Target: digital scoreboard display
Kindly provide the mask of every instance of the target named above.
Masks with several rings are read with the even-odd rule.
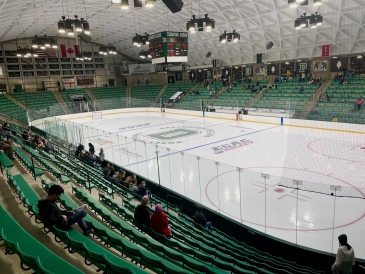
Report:
[[[152,58],[152,63],[154,64],[158,63],[175,62],[187,62],[188,54],[188,33],[184,32],[163,32],[150,35],[150,41],[149,48]]]

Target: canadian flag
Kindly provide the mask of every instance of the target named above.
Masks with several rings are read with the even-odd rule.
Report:
[[[70,57],[68,58],[76,57],[76,53],[77,55],[79,52],[79,45],[68,45],[62,44],[60,45],[61,55],[64,58]]]

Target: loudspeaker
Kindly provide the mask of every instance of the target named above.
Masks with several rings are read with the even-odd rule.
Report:
[[[274,43],[271,41],[266,44],[266,49],[271,49],[273,47]]]
[[[262,63],[262,54],[257,54],[256,57],[256,63]]]
[[[206,55],[206,58],[209,58],[211,56],[211,52],[209,50]]]
[[[78,35],[78,39],[79,38],[85,43],[90,43],[91,41],[91,37],[83,32],[82,32]]]
[[[176,13],[181,11],[184,4],[181,0],[162,0],[165,4],[170,10],[172,13]]]

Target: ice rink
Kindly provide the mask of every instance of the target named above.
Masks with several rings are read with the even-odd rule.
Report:
[[[336,253],[338,245],[337,236],[344,233],[348,235],[349,242],[354,248],[357,257],[365,259],[365,241],[362,234],[365,224],[364,178],[365,146],[364,135],[359,132],[288,126],[266,123],[257,123],[215,118],[204,118],[198,111],[196,116],[171,114],[156,112],[132,112],[115,115],[105,115],[99,120],[84,118],[69,120],[81,126],[85,145],[89,142],[94,143],[97,153],[102,146],[106,153],[106,158],[148,178],[226,216],[255,229],[287,241],[318,250]],[[310,191],[304,191],[278,186],[284,184],[294,187],[293,178]],[[337,197],[317,192],[336,192],[340,197],[342,193],[352,193],[360,198]],[[268,179],[263,178],[262,174],[270,174]],[[333,186],[343,186],[334,190]]]

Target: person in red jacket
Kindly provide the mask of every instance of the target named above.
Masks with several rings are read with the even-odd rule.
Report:
[[[168,220],[166,215],[162,212],[162,207],[160,204],[156,204],[155,209],[155,214],[154,212],[151,216],[151,228],[156,232],[160,234],[164,234],[167,238],[171,238],[172,237],[172,233],[170,228],[168,224]]]

